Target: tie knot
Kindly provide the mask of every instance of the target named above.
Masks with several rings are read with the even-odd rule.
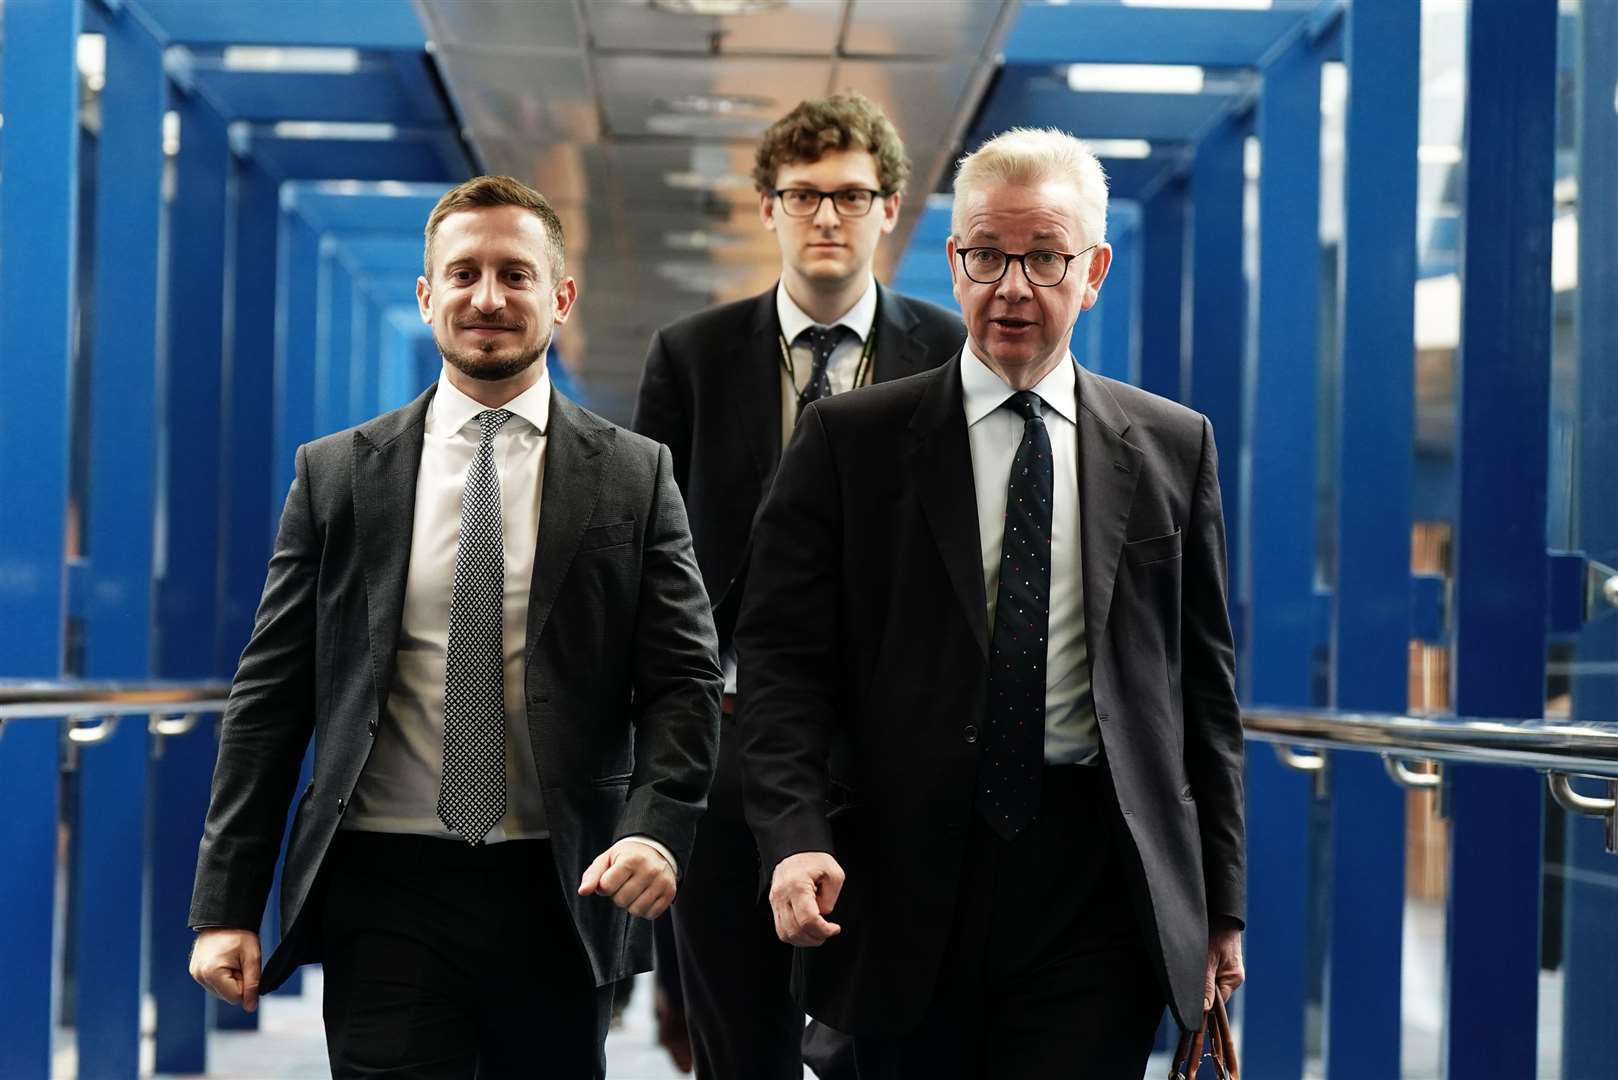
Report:
[[[1026,390],[1017,392],[1003,402],[1001,407],[1009,409],[1017,413],[1026,421],[1041,419],[1041,410],[1042,400],[1035,392]]]
[[[844,334],[848,332],[846,327],[840,325],[830,327],[810,326],[799,334],[796,341],[809,347],[817,359],[828,358],[841,340]]]
[[[488,443],[506,422],[511,419],[513,413],[502,409],[489,409],[477,414],[476,419],[480,426],[480,442]]]

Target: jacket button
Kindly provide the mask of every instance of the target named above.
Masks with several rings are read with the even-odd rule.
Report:
[[[374,717],[368,721],[368,733],[373,736],[377,733],[378,727],[378,722]]]
[[[340,817],[345,813],[347,804],[345,799],[340,796],[337,800],[337,811]]]
[[[968,724],[963,729],[963,733],[965,740],[968,744],[975,744],[978,738],[978,729],[976,725]]]
[[[530,704],[537,705],[542,703],[546,700],[545,696],[537,692],[530,693],[528,700]]]

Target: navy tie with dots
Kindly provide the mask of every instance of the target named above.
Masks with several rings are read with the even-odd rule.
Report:
[[[812,326],[798,334],[795,343],[807,345],[811,349],[812,365],[807,383],[799,393],[797,407],[799,414],[808,403],[832,395],[828,369],[831,357],[848,328],[840,325],[830,327]]]
[[[979,769],[977,807],[988,825],[1007,840],[1015,837],[1037,816],[1044,760],[1046,665],[1050,595],[1052,506],[1054,478],[1050,437],[1040,413],[1041,399],[1031,391],[1020,391],[1001,405],[1024,417],[1024,430],[1010,473],[991,643],[987,734]]]
[[[513,414],[504,410],[484,410],[475,417],[481,429],[480,442],[466,477],[462,503],[461,532],[453,579],[445,662],[443,771],[437,809],[441,821],[470,844],[478,846],[504,815],[506,798],[505,779],[504,645],[503,640],[505,578],[499,479],[493,456],[495,435]]]

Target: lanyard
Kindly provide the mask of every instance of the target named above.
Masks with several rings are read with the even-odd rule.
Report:
[[[874,342],[876,334],[876,326],[874,322],[867,333],[850,388],[858,388],[869,384],[873,373]],[[778,331],[778,341],[782,362],[782,368],[795,392],[802,393],[798,385],[791,349],[783,334]]]

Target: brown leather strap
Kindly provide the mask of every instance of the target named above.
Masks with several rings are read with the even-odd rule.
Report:
[[[1194,1031],[1182,1031],[1171,1064],[1168,1080],[1194,1080],[1201,1063],[1205,1047],[1215,1066],[1215,1074],[1218,1080],[1240,1080],[1239,1064],[1224,1001],[1216,994],[1213,1007],[1205,1014],[1202,1025]]]

